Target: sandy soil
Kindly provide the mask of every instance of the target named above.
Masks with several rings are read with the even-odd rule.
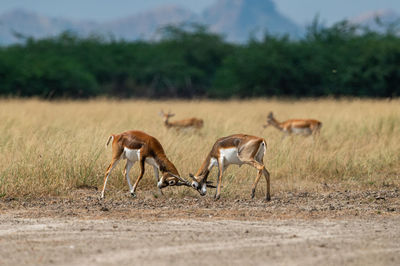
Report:
[[[127,196],[99,201],[95,190],[77,190],[70,198],[48,198],[29,200],[6,198],[0,200],[0,265],[112,265],[261,265],[400,265],[400,194],[399,190],[353,192],[341,191],[322,193],[283,193],[275,195],[271,202],[243,199],[214,201],[210,198],[188,198],[176,199],[164,197],[155,199],[144,193],[135,200]]]

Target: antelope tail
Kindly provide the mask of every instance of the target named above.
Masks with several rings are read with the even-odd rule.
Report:
[[[110,135],[105,145],[106,149],[107,148],[110,142],[111,140],[111,143],[114,139],[114,135]]]

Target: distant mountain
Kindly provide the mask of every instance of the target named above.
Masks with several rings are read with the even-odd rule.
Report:
[[[80,34],[87,34],[96,28],[96,23],[80,21],[76,22],[71,20],[60,18],[50,18],[45,16],[41,16],[27,10],[17,9],[4,14],[0,16],[0,44],[8,44],[17,42],[19,40],[13,35],[16,33],[29,37],[40,38],[56,35],[66,30],[70,30]]]
[[[161,7],[145,12],[125,18],[98,25],[100,26],[96,29],[101,32],[112,32],[116,37],[130,40],[139,39],[152,39],[156,37],[157,33],[156,31],[162,26],[169,25],[176,25],[185,22],[201,22],[201,18],[193,12],[177,6],[164,6],[166,7]]]
[[[243,41],[247,40],[250,33],[256,37],[260,37],[267,31],[273,34],[287,34],[299,37],[302,31],[300,27],[290,20],[282,15],[278,12],[272,0],[218,0],[215,4],[204,11],[203,18],[210,26],[213,31],[227,34],[227,39],[233,41]]]
[[[398,27],[400,26],[400,15],[395,12],[391,10],[384,9],[382,10],[378,10],[365,13],[353,18],[349,20],[351,23],[363,26],[368,26],[371,30],[376,31],[380,31],[385,30],[385,27],[392,25],[397,23]]]
[[[250,35],[260,37],[267,30],[273,34],[288,34],[292,36],[300,36],[302,29],[290,20],[279,13],[272,0],[217,0],[215,4],[208,8],[201,15],[177,6],[165,6],[123,18],[104,23],[98,23],[90,21],[77,21],[64,18],[53,18],[41,15],[25,10],[18,9],[0,15],[0,44],[16,43],[19,39],[14,36],[14,32],[27,36],[38,38],[56,35],[66,30],[72,31],[82,36],[92,33],[111,34],[117,38],[129,40],[142,39],[152,39],[157,38],[157,29],[165,25],[178,24],[185,22],[196,22],[208,25],[212,31],[224,34],[228,40],[238,42],[246,41]]]

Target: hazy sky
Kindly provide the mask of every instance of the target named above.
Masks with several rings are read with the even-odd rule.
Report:
[[[162,5],[180,5],[190,9],[195,12],[199,13],[206,7],[216,1],[214,0],[0,0],[0,14],[15,8],[23,8],[35,11],[38,13],[53,16],[60,16],[68,18],[81,19],[87,19],[101,21],[109,20],[116,18],[133,14]],[[353,17],[369,11],[381,9],[391,9],[400,15],[400,0],[274,0],[278,8],[283,14],[300,24],[306,24],[310,22],[316,14],[319,14],[321,19],[329,24],[345,18]]]

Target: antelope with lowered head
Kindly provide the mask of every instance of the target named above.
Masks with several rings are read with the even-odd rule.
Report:
[[[265,128],[271,125],[284,133],[283,138],[291,134],[307,136],[314,135],[318,135],[322,126],[322,124],[320,121],[312,119],[292,119],[282,122],[277,121],[274,116],[272,112],[270,112],[267,117],[267,124],[263,125],[264,129]]]
[[[168,159],[160,142],[155,138],[141,131],[128,131],[118,134],[109,136],[106,146],[112,141],[112,160],[105,173],[104,185],[101,194],[101,198],[104,198],[104,194],[108,178],[111,172],[121,159],[125,159],[127,160],[124,173],[132,196],[135,196],[136,189],[145,172],[145,162],[153,167],[155,176],[160,194],[162,188],[169,186],[182,186],[180,185],[190,186],[190,183],[180,177],[178,171],[172,162]],[[129,176],[129,172],[136,161],[139,161],[140,173],[133,187],[132,187]],[[160,180],[159,178],[159,170],[162,175]]]
[[[165,113],[161,110],[159,114],[163,117],[164,123],[164,125],[168,128],[174,128],[178,129],[185,128],[191,128],[200,129],[202,128],[204,123],[202,119],[194,118],[195,117],[191,118],[170,122],[168,118],[175,116],[175,114],[169,113],[171,112]]]
[[[216,192],[214,197],[217,201],[220,197],[222,181],[222,176],[224,171],[229,165],[234,164],[241,166],[243,164],[247,164],[257,169],[258,173],[252,187],[251,197],[254,198],[256,187],[261,176],[264,175],[266,182],[266,199],[268,202],[271,198],[270,193],[270,175],[263,163],[263,158],[267,148],[265,139],[259,137],[241,134],[236,134],[230,136],[224,137],[217,140],[201,166],[195,175],[190,174],[192,181],[191,185],[195,189],[203,196],[206,194],[206,187],[212,187],[207,180],[208,177],[211,170],[214,166],[218,166],[219,172]]]

